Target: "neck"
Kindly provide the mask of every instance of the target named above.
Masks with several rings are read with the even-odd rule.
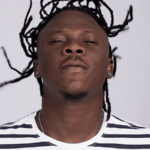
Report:
[[[84,142],[90,139],[95,136],[98,132],[102,124],[103,119],[102,110],[103,103],[104,102],[99,99],[103,99],[103,93],[99,93],[94,99],[88,100],[84,102],[73,103],[61,102],[54,99],[49,100],[43,97],[42,102],[42,110],[40,116],[41,122],[41,126],[38,116],[36,116],[36,121],[39,128],[42,132],[42,128],[43,126],[44,133],[49,136],[57,140],[69,143],[77,143]]]

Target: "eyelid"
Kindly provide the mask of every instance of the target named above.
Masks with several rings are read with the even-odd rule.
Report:
[[[49,43],[59,43],[54,41],[59,41],[63,42],[63,40],[54,40]]]
[[[63,40],[54,40],[49,43],[57,43],[64,42]],[[87,40],[83,42],[95,43],[97,43],[91,40]],[[56,42],[56,41],[57,41],[58,42]]]
[[[96,42],[89,40],[85,40],[87,41],[83,41],[85,42],[89,41],[91,43],[96,43]]]

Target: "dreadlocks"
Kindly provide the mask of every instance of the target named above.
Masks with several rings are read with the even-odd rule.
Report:
[[[10,83],[15,83],[21,80],[30,76],[33,72],[33,67],[31,67],[33,60],[38,59],[37,52],[36,53],[37,43],[37,38],[39,33],[44,27],[48,22],[50,20],[57,14],[63,11],[68,10],[75,10],[82,11],[86,13],[95,19],[98,23],[105,31],[108,37],[113,37],[117,36],[119,32],[126,30],[128,29],[126,28],[125,28],[128,24],[130,22],[133,20],[133,13],[132,6],[130,6],[123,24],[119,25],[114,25],[114,17],[112,9],[102,0],[90,0],[86,0],[87,4],[88,5],[81,5],[82,0],[65,0],[68,1],[67,5],[62,8],[61,9],[57,7],[60,1],[64,1],[62,0],[52,0],[44,4],[44,0],[40,0],[40,3],[41,9],[39,13],[42,20],[37,27],[31,29],[27,31],[27,29],[32,20],[32,16],[28,17],[32,7],[32,0],[30,0],[30,6],[27,12],[24,22],[23,28],[21,29],[20,36],[20,41],[26,56],[31,58],[31,61],[29,62],[27,67],[21,72],[11,66],[11,64],[7,56],[7,54],[3,46],[2,49],[7,60],[9,67],[13,70],[20,74],[20,77],[6,82],[1,83],[0,86],[1,87]],[[107,79],[107,77],[103,86],[104,95],[106,90],[106,102],[108,106],[108,110],[107,108],[106,110],[105,99],[103,99],[103,108],[105,112],[107,112],[107,121],[109,120],[111,111],[111,105],[109,99],[108,87]],[[121,58],[122,57],[113,54],[117,48],[116,46],[112,51],[112,49],[109,43],[109,58],[112,58],[113,55],[114,64],[113,77],[114,77],[116,72],[117,58]],[[107,8],[110,13],[111,17],[111,22],[109,27],[102,13],[100,8],[102,5]],[[40,87],[40,95],[43,96],[43,86],[42,82],[41,77],[37,79]],[[90,8],[88,4],[92,1],[94,3],[95,7],[96,8]],[[51,4],[53,5],[51,10],[50,12],[46,11],[46,8]],[[77,7],[73,5],[76,1],[77,3],[78,1],[79,7]]]

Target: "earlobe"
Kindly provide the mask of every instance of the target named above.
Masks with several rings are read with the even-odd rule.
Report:
[[[40,76],[39,66],[39,62],[37,58],[36,60],[33,60],[33,64],[34,76],[35,78],[39,78]]]
[[[114,62],[112,58],[108,58],[108,67],[107,71],[108,75],[107,73],[107,78],[110,78],[108,79],[112,78],[113,74],[113,68]]]

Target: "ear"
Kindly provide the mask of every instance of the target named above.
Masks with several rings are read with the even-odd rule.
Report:
[[[40,78],[41,77],[39,67],[39,60],[37,59],[35,60],[33,60],[33,64],[34,76],[36,78]],[[39,72],[38,74],[36,73]]]
[[[113,71],[114,67],[113,69],[114,63],[114,62],[112,58],[108,58],[108,65],[107,72],[108,70],[107,75],[108,80],[109,79],[112,78],[113,74]],[[112,73],[110,74],[112,75],[108,75],[108,72]]]

